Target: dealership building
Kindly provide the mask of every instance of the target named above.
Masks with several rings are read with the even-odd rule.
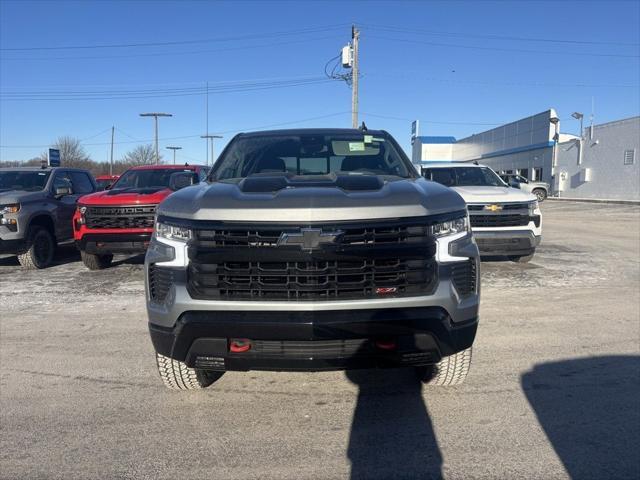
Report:
[[[604,199],[640,201],[640,116],[591,126],[584,129],[581,136],[562,133],[560,117],[554,109],[549,110],[458,140],[453,137],[439,136],[415,136],[412,140],[412,160],[415,164],[423,166],[439,161],[478,162],[489,166],[499,173],[517,173],[531,180],[545,182],[551,185],[551,194],[560,197],[582,199]]]

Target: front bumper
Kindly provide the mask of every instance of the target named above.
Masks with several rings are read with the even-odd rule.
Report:
[[[21,253],[25,249],[26,243],[24,239],[10,239],[6,240],[0,239],[0,254],[16,254]]]
[[[484,256],[504,256],[527,255],[533,254],[537,246],[540,244],[541,236],[535,235],[533,231],[527,230],[507,230],[503,231],[474,231],[473,233],[481,255]]]
[[[260,312],[190,311],[184,312],[173,327],[168,328],[150,323],[149,327],[152,341],[156,351],[166,356],[185,362],[188,366],[212,370],[288,370],[311,371],[379,367],[416,366],[436,363],[444,356],[450,355],[472,346],[478,323],[477,317],[455,325],[445,310],[439,307],[372,309],[332,311],[292,311],[286,312],[268,311]],[[235,338],[252,340],[252,348],[244,353],[230,352],[229,343]],[[397,346],[392,351],[376,347],[376,340],[392,341]]]
[[[76,244],[79,249],[88,253],[97,255],[121,253],[126,254],[144,253],[146,251],[150,241],[152,232],[130,234],[122,233],[100,234],[85,234],[78,240],[76,240]]]

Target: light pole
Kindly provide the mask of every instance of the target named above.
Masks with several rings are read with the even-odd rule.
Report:
[[[150,112],[152,113],[141,113],[140,116],[143,117],[154,117],[155,123],[155,148],[156,164],[159,164],[158,136],[158,117],[172,117],[172,114],[166,113]]]
[[[582,113],[578,112],[575,112],[571,114],[572,117],[578,120],[580,120],[580,138],[583,138],[583,120],[584,116]]]
[[[223,138],[223,137],[219,135],[205,134],[207,135],[202,135],[201,138],[206,138],[208,142],[210,138],[211,144],[210,146],[211,150],[211,162],[213,166],[214,160],[214,139],[219,138]],[[207,161],[207,165],[208,167],[208,163]]]
[[[173,163],[175,166],[176,162],[176,150],[180,150],[183,148],[179,146],[168,146],[165,148],[173,151]]]
[[[583,120],[584,116],[582,113],[578,112],[574,112],[571,116],[576,119],[581,121],[580,122],[580,132],[578,146],[579,146],[578,157],[578,165],[581,165],[582,163],[583,139],[584,141],[583,130]]]

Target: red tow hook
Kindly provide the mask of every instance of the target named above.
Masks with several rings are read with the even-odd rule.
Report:
[[[251,348],[251,341],[248,339],[231,339],[229,347],[230,352],[235,353],[243,353],[249,351]]]
[[[395,341],[386,339],[384,340],[376,340],[375,343],[376,347],[381,350],[387,350],[385,351],[395,350],[397,345]]]

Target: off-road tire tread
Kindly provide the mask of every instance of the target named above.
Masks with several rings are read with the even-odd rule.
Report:
[[[163,382],[166,387],[173,390],[195,390],[205,388],[209,386],[222,376],[222,372],[213,372],[210,374],[201,370],[188,367],[184,362],[172,359],[156,352],[156,360],[158,371]]]
[[[84,251],[81,251],[81,258],[84,264],[88,269],[93,270],[99,270],[107,268],[111,263],[114,255],[100,255],[90,254]]]
[[[33,246],[33,239],[36,235],[38,231],[43,230],[48,233],[52,242],[54,254],[56,247],[56,243],[55,239],[51,233],[47,228],[40,226],[32,226],[28,232],[29,238],[26,251],[17,255],[18,260],[21,266],[25,270],[35,270],[45,268],[50,265],[53,258],[53,254],[51,260],[47,264],[39,266],[34,259],[34,255],[32,250]]]
[[[446,386],[458,385],[463,383],[470,369],[472,358],[472,347],[471,347],[453,355],[445,357],[439,362],[427,370],[425,376],[421,379],[424,383],[429,385]]]

